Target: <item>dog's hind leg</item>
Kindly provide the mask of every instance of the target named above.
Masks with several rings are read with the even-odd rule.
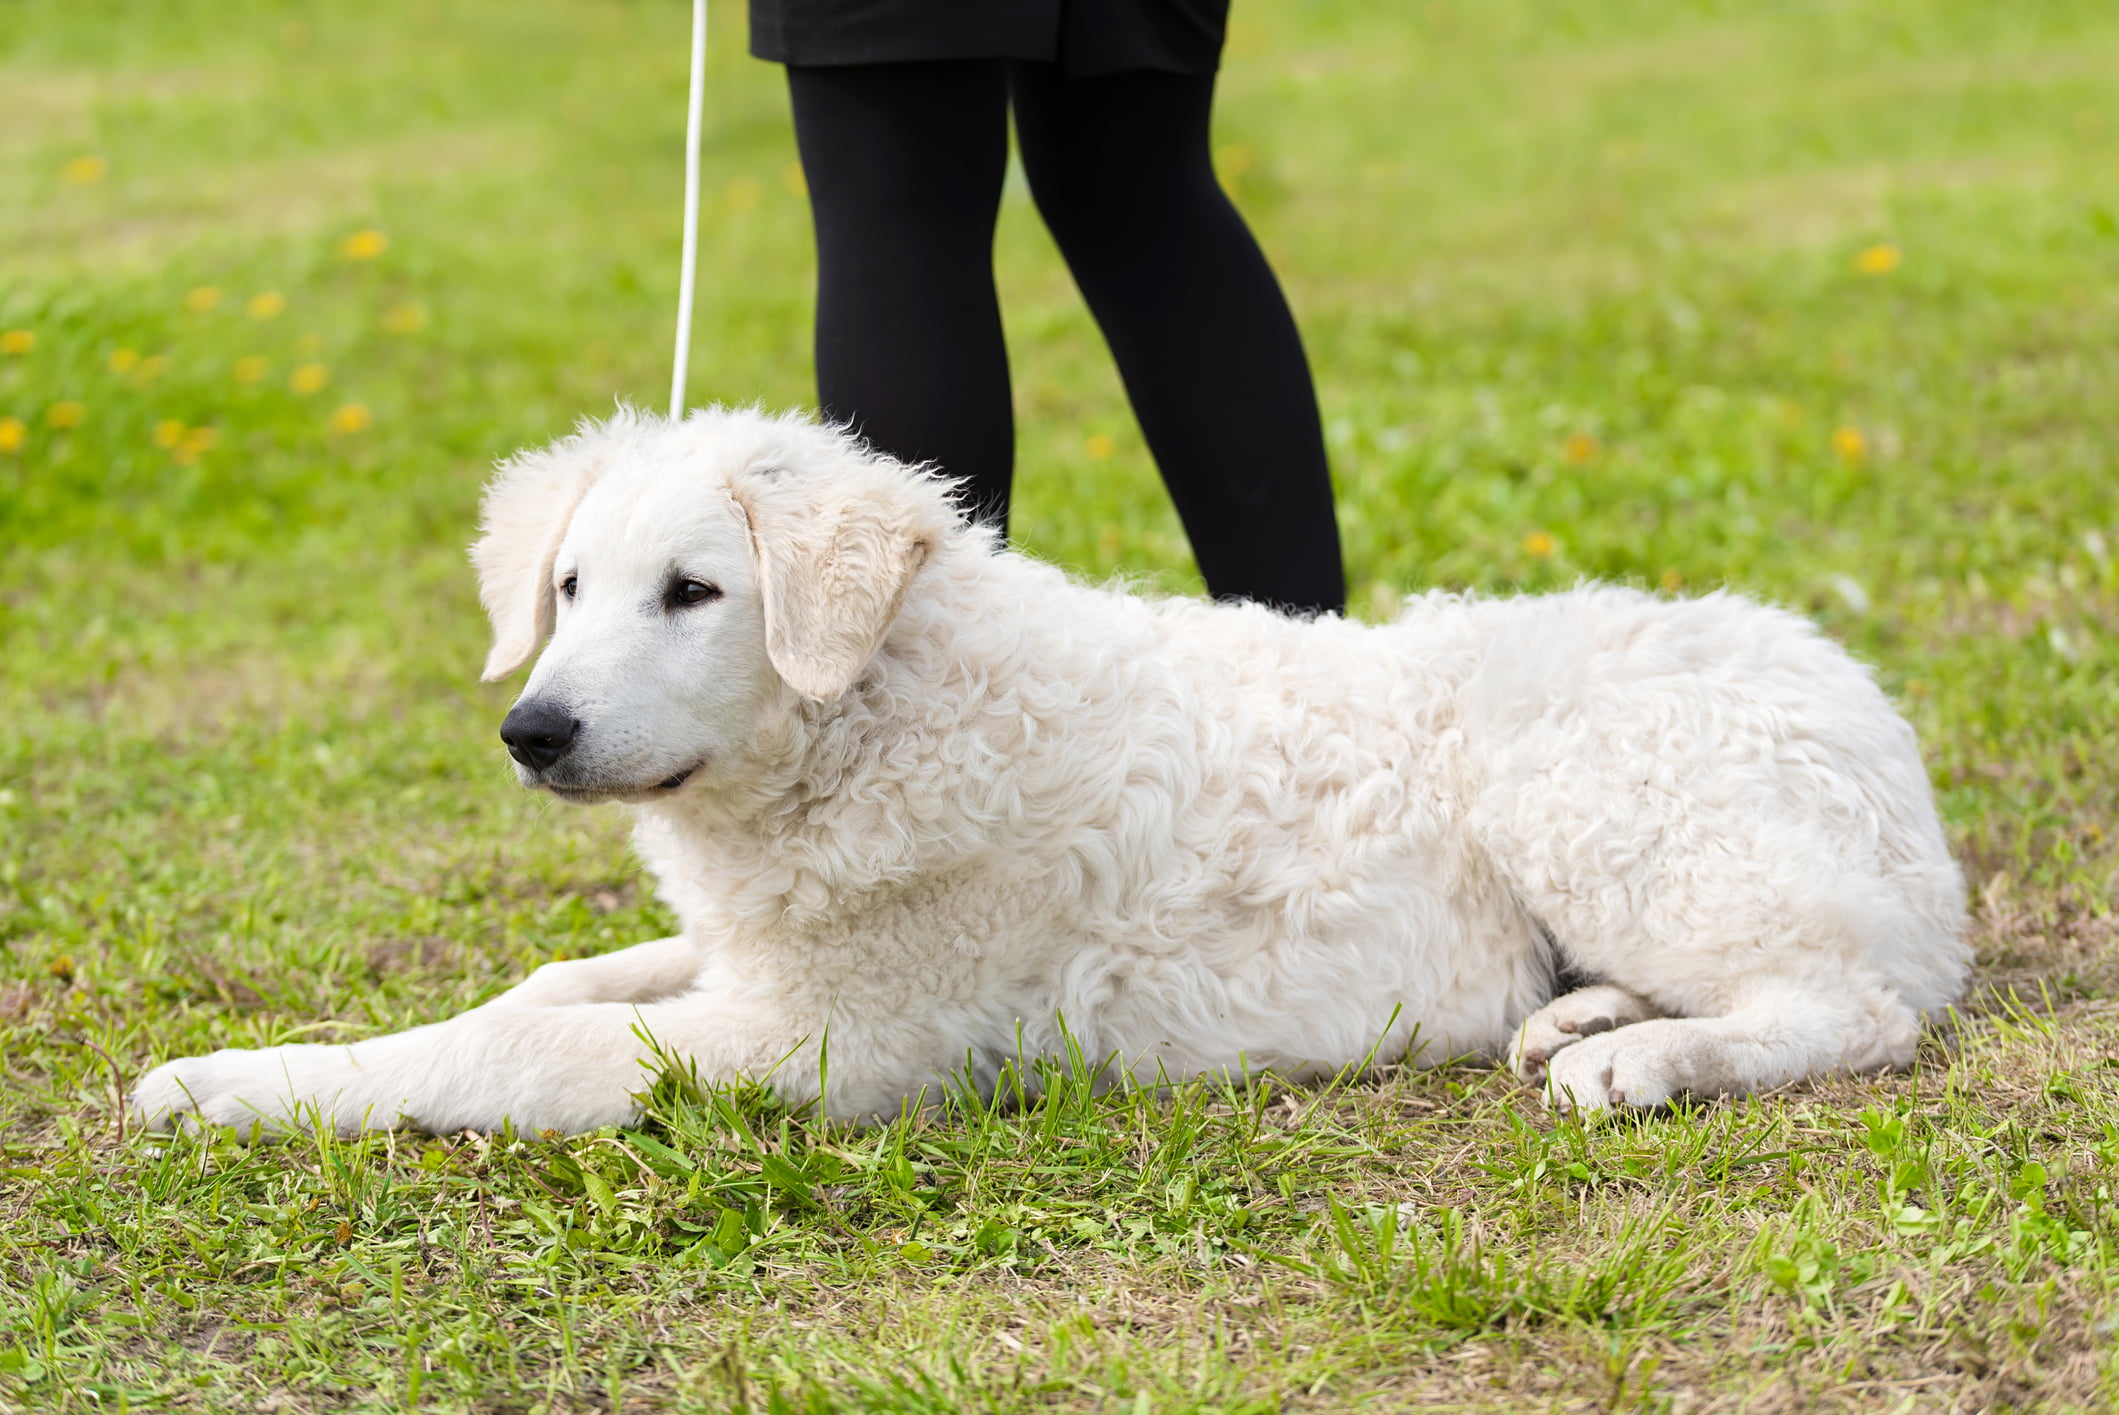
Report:
[[[1601,1034],[1662,1015],[1652,1003],[1625,988],[1608,984],[1597,984],[1572,990],[1552,1000],[1524,1021],[1510,1047],[1507,1064],[1523,1081],[1536,1082],[1543,1077],[1548,1062],[1565,1048]]]
[[[1743,997],[1731,1011],[1719,1016],[1651,1018],[1584,1038],[1549,1058],[1543,1092],[1554,1107],[1591,1114],[1616,1108],[1651,1109],[1682,1095],[1710,1098],[1743,1095],[1834,1072],[1862,1072],[1911,1063],[1921,1037],[1921,1018],[1887,988],[1850,986],[1841,994],[1768,984]]]

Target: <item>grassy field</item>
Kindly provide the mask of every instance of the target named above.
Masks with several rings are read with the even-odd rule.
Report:
[[[148,1064],[212,1047],[366,1035],[451,1013],[547,961],[666,932],[613,811],[561,811],[514,788],[494,732],[511,690],[476,684],[484,633],[463,552],[490,459],[623,399],[662,403],[675,286],[685,6],[607,0],[373,0],[366,4],[0,0],[0,1409],[494,1411],[2091,1410],[2119,1399],[2119,924],[2119,687],[2119,11],[2099,2],[1563,5],[1554,0],[1239,0],[1223,86],[1218,162],[1288,282],[1321,382],[1358,613],[1426,584],[1538,589],[1592,575],[1685,590],[1726,584],[1809,611],[1877,668],[1919,729],[1976,897],[1981,968],[1960,1020],[1915,1070],[1583,1131],[1489,1069],[1389,1070],[1335,1086],[1096,1096],[1060,1079],[1050,1100],[850,1133],[775,1112],[759,1095],[658,1093],[641,1128],[592,1136],[151,1144],[126,1130],[116,1098]],[[1015,180],[998,248],[1022,428],[1019,544],[1086,572],[1197,582],[1096,335]],[[719,4],[714,35],[695,396],[783,405],[808,399],[808,223],[777,71],[744,58],[740,6]]]

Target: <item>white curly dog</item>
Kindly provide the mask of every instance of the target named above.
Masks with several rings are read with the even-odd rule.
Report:
[[[1511,600],[1428,593],[1380,628],[1079,584],[966,523],[945,482],[802,419],[715,408],[676,423],[628,412],[502,466],[473,556],[495,636],[485,678],[506,677],[550,642],[501,730],[523,783],[575,803],[623,802],[682,934],[596,958],[551,963],[496,1000],[445,1022],[355,1043],[224,1051],[156,1068],[135,1096],[147,1119],[254,1126],[588,1129],[633,1118],[654,1045],[710,1080],[750,1075],[837,1118],[889,1117],[963,1079],[988,1085],[1011,1058],[1080,1049],[1150,1082],[1249,1069],[1312,1077],[1373,1057],[1500,1056],[1557,1104],[1587,1112],[1741,1093],[1912,1060],[1923,1024],[1958,995],[1968,964],[1962,891],[1911,730],[1863,668],[1801,618],[1726,594],[1676,601],[1609,586]]]

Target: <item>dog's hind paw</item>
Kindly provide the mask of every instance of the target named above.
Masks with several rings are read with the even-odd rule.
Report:
[[[1534,1083],[1546,1077],[1549,1064],[1564,1049],[1592,1037],[1660,1015],[1651,1003],[1624,988],[1600,983],[1560,996],[1530,1016],[1518,1029],[1508,1055],[1508,1065],[1521,1080]]]
[[[1708,1100],[1752,1089],[1730,1065],[1729,1046],[1712,1019],[1665,1019],[1650,1019],[1584,1039],[1555,1056],[1548,1064],[1542,1094],[1553,1109],[1592,1118],[1617,1111],[1655,1110],[1686,1094]]]

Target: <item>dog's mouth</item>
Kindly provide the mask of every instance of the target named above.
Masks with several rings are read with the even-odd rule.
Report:
[[[549,782],[535,783],[561,799],[571,803],[588,805],[614,801],[640,803],[659,799],[680,789],[700,769],[701,762],[646,786],[598,786]]]

